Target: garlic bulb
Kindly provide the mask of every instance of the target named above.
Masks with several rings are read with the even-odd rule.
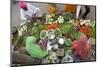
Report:
[[[59,44],[63,45],[64,43],[64,38],[59,38],[58,41]]]

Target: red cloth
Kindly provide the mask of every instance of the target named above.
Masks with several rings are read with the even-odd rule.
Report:
[[[25,9],[27,8],[27,4],[24,2],[19,2],[19,4],[20,8]]]
[[[90,45],[86,42],[88,41],[87,37],[83,35],[79,40],[75,40],[73,43],[72,49],[73,48],[75,50],[74,53],[75,56],[79,56],[80,59],[84,59],[88,58],[90,51],[89,53],[90,49]]]

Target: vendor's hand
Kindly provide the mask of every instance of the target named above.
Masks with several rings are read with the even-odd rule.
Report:
[[[36,18],[36,14],[33,14],[32,17],[35,18]]]
[[[27,15],[26,14],[27,20],[31,20],[33,18],[31,17]]]

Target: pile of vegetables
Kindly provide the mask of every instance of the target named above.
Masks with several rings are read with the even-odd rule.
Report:
[[[52,23],[54,24],[48,24],[46,28],[46,30],[59,28],[60,26],[60,24],[56,23]]]
[[[92,38],[94,41],[96,38],[96,23],[94,21],[86,20],[77,20],[76,22],[74,18],[73,20],[73,14],[69,13],[66,13],[60,16],[54,15],[51,15],[53,16],[47,15],[44,19],[46,20],[43,22],[38,23],[35,21],[30,22],[32,23],[26,24],[23,28],[25,31],[24,35],[19,38],[20,41],[15,41],[19,43],[16,44],[20,44],[20,42],[26,42],[22,44],[25,44],[26,43],[25,47],[28,52],[32,57],[42,59],[47,58],[49,62],[49,60],[51,56],[52,58],[52,54],[51,55],[48,53],[52,53],[52,51],[55,55],[54,49],[58,50],[58,49],[62,48],[60,49],[64,50],[63,53],[67,55],[64,55],[62,60],[60,60],[62,63],[67,62],[72,62],[76,60],[72,57],[75,56],[73,57],[80,59],[78,60],[83,60],[88,59],[91,47],[89,43],[88,42],[89,40],[87,39]],[[58,60],[60,59],[56,56],[53,57],[55,58],[50,61],[50,63],[55,63],[54,60],[54,59],[59,59]],[[55,8],[52,8],[50,4],[48,9],[51,10],[49,9],[54,9],[54,10],[49,13],[52,13],[53,12],[54,14],[55,10]],[[69,54],[68,52],[67,54],[65,53],[69,51],[67,50],[71,50]],[[95,44],[95,42],[92,43]],[[23,29],[18,29],[21,30]],[[70,60],[67,59],[69,58]],[[18,40],[17,38],[16,40]],[[46,56],[48,57],[45,57]]]
[[[64,33],[68,33],[71,29],[72,27],[73,26],[67,23],[64,23],[60,28],[61,32]]]
[[[91,32],[91,28],[86,26],[82,26],[81,28],[80,26],[80,32],[82,32],[88,36],[90,36]]]

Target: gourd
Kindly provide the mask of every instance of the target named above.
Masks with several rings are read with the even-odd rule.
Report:
[[[71,39],[65,39],[65,45],[67,46],[71,46],[72,44],[72,43]]]
[[[55,31],[55,36],[59,38],[61,35],[62,37],[62,33],[58,27],[57,29],[55,29],[54,33]]]

